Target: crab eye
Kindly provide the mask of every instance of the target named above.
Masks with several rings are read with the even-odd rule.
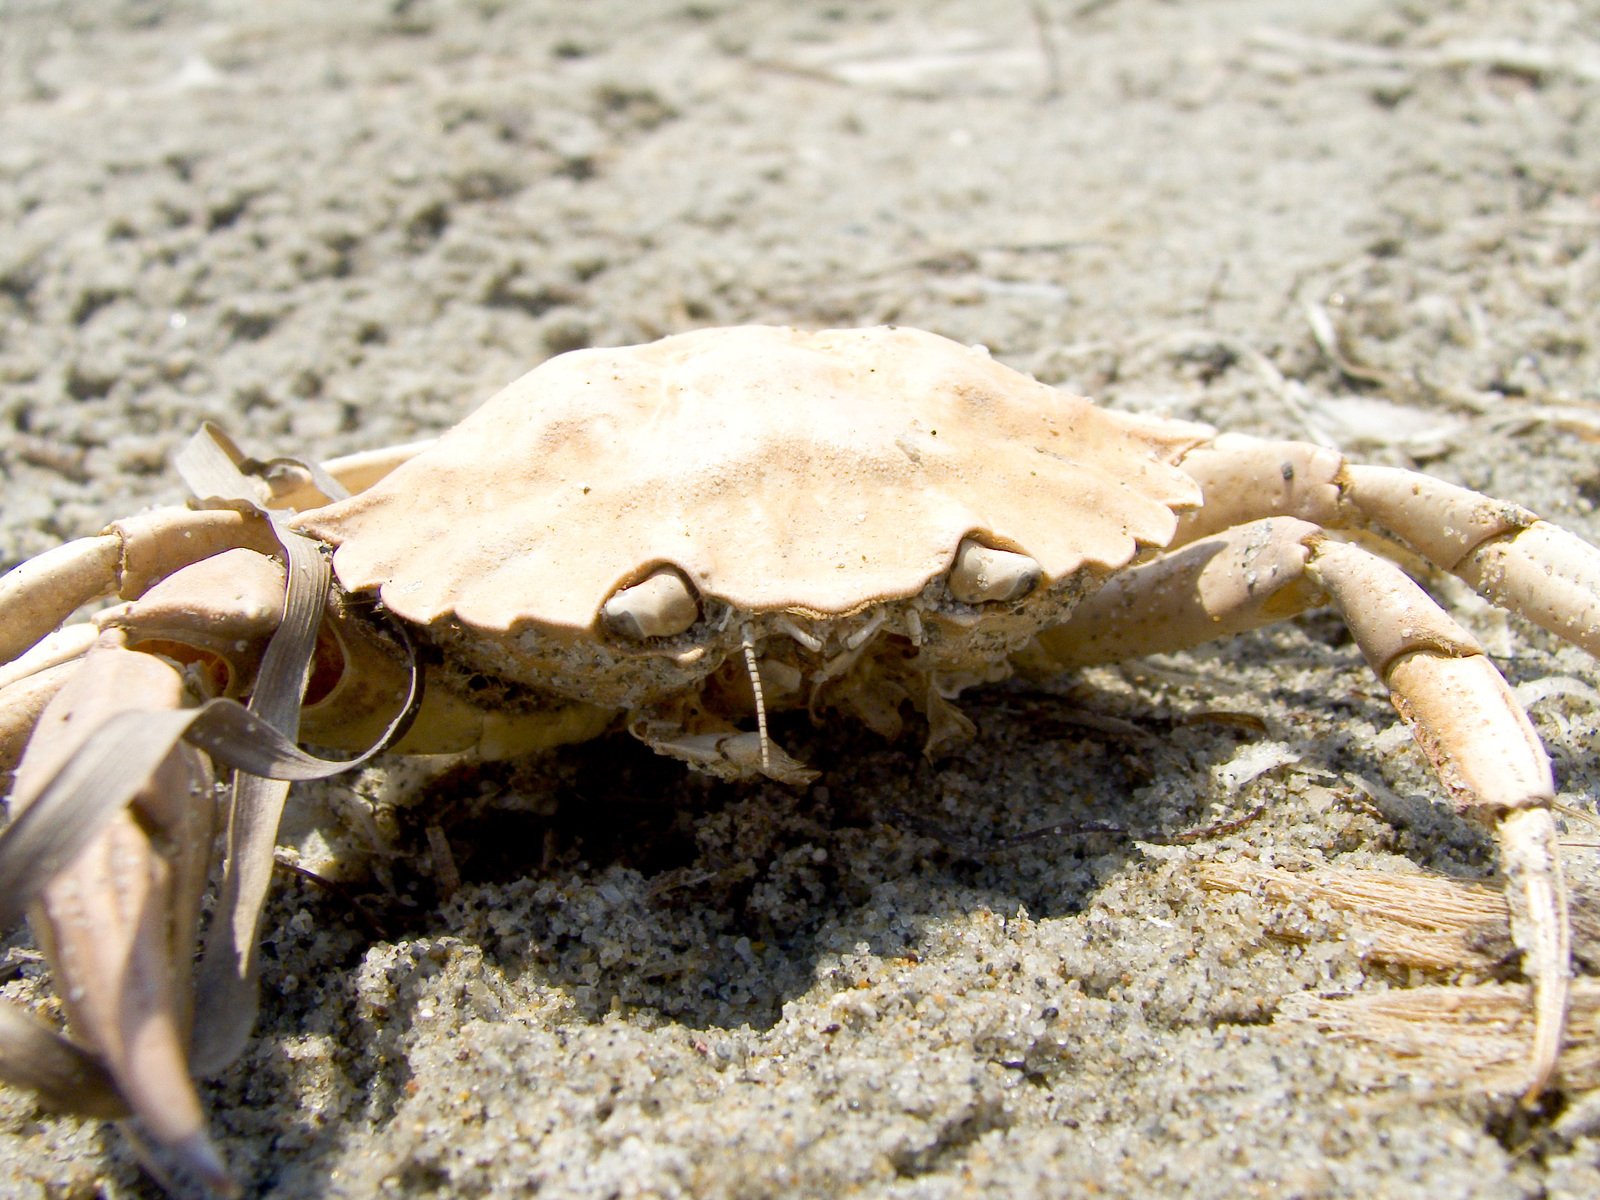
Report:
[[[985,546],[971,538],[964,538],[959,545],[950,572],[948,586],[951,595],[960,602],[974,604],[1015,600],[1028,593],[1038,584],[1042,572],[1038,562],[1026,555]]]
[[[700,617],[699,603],[691,586],[681,573],[670,567],[662,567],[638,584],[619,590],[601,608],[601,620],[606,629],[616,636],[635,641],[673,636],[689,629]]]

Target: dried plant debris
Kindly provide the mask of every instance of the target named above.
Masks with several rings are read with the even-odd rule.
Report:
[[[1367,964],[1384,969],[1446,976],[1459,981],[1360,994],[1296,995],[1284,1000],[1278,1020],[1310,1023],[1335,1036],[1369,1044],[1393,1059],[1395,1068],[1463,1088],[1494,1093],[1513,1092],[1519,1087],[1517,1067],[1533,1035],[1526,984],[1484,981],[1514,971],[1517,961],[1504,893],[1495,886],[1411,872],[1326,868],[1298,871],[1244,861],[1202,864],[1196,868],[1202,887],[1216,892],[1258,895],[1283,908],[1269,932],[1288,941],[1308,941],[1310,926],[1331,916],[1341,922]],[[1566,1039],[1555,1077],[1560,1085],[1573,1090],[1600,1086],[1600,979],[1581,977],[1574,981]],[[1571,908],[1576,959],[1591,970],[1600,964],[1600,897],[1574,887]]]

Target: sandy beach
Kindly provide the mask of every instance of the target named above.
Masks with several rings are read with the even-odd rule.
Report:
[[[349,4],[0,0],[0,567],[182,494],[170,456],[203,419],[219,421],[253,453],[318,458],[434,435],[549,355],[721,324],[912,325],[988,348],[998,360],[1114,408],[1328,443],[1517,501],[1600,542],[1600,8],[1592,0],[1067,2],[358,0]],[[297,793],[285,843],[318,880],[283,869],[268,918],[258,1033],[236,1065],[202,1088],[214,1135],[249,1197],[872,1197],[1594,1197],[1600,1185],[1599,1073],[1583,1070],[1529,1110],[1446,1047],[1415,1054],[1336,1037],[1306,1015],[1315,997],[1521,984],[1505,944],[1436,968],[1385,958],[1362,914],[1270,878],[1497,879],[1493,839],[1454,816],[1337,617],[1320,613],[1220,645],[1049,681],[1005,681],[961,698],[978,738],[930,763],[915,732],[889,743],[847,723],[783,719],[782,744],[823,772],[811,787],[708,782],[619,735],[528,762],[434,771],[388,762]],[[1593,659],[1444,581],[1436,592],[1497,658],[1549,746],[1562,805],[1592,813],[1600,796],[1600,671]],[[0,1196],[56,1200],[159,1197],[116,1128],[42,1114],[26,1096],[0,1090]],[[13,930],[6,998],[54,1013],[48,972]],[[1592,827],[1572,817],[1567,867],[1581,897],[1600,893]],[[445,899],[428,827],[446,837],[461,884]],[[1581,928],[1580,968],[1600,958]]]

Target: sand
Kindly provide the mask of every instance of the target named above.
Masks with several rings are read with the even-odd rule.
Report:
[[[218,419],[257,453],[324,456],[431,434],[550,353],[724,323],[911,324],[988,347],[1001,360],[1111,405],[1275,436],[1316,437],[1523,502],[1593,540],[1600,528],[1600,8],[1558,0],[981,3],[632,2],[82,3],[0,2],[0,557],[6,566],[139,507],[182,498],[169,456],[201,419]],[[937,762],[849,727],[783,723],[784,744],[825,771],[812,789],[703,783],[623,738],[427,783],[396,767],[303,795],[292,833],[337,890],[284,872],[269,920],[259,1032],[240,1062],[203,1090],[216,1136],[250,1197],[1246,1196],[1588,1197],[1600,1192],[1600,1111],[1576,1081],[1530,1112],[1474,1083],[1450,1051],[1405,1061],[1294,1019],[1305,996],[1517,977],[1488,959],[1443,972],[1383,966],[1349,913],[1202,886],[1217,866],[1494,878],[1492,843],[1452,815],[1336,619],[1322,615],[1216,647],[1042,684],[1004,683],[964,699],[980,738]],[[1600,800],[1594,660],[1447,587],[1441,592],[1530,698],[1567,806]],[[30,1197],[157,1196],[116,1129],[51,1117],[0,1092],[0,1195]],[[441,901],[426,825],[443,830],[464,883]],[[38,1004],[49,978],[24,958],[5,993]],[[1569,870],[1592,887],[1595,851],[1574,846]],[[358,852],[363,816],[383,845]]]

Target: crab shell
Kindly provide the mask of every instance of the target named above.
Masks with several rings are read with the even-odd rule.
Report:
[[[1112,413],[994,362],[984,350],[904,327],[806,332],[772,326],[692,332],[638,347],[576,351],[551,360],[506,388],[430,448],[366,491],[297,518],[303,530],[337,546],[333,568],[347,590],[377,590],[392,613],[424,627],[466,667],[605,706],[634,710],[698,685],[743,645],[774,643],[761,657],[771,698],[799,701],[880,631],[902,634],[901,653],[923,677],[989,672],[1106,577],[1172,537],[1179,512],[1199,505],[1200,487],[1171,463],[1213,433],[1207,427]],[[609,597],[664,570],[679,574],[700,606],[692,627],[644,646],[608,631],[600,614]],[[1039,581],[1015,600],[962,602],[942,582],[966,541],[1032,558]]]

